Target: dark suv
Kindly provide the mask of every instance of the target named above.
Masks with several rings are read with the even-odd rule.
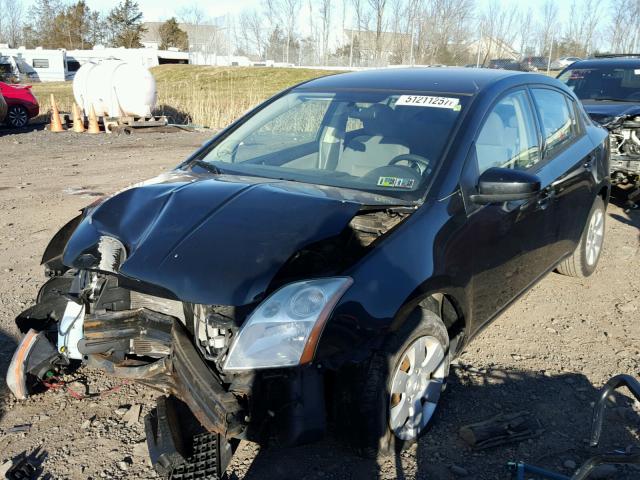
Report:
[[[549,61],[548,57],[532,56],[534,57],[526,57],[520,62],[520,66],[522,71],[536,72],[539,71],[546,70],[549,65]]]
[[[25,335],[9,366],[8,384],[17,397],[26,398],[40,379],[82,364],[162,389],[166,394],[146,423],[151,456],[160,472],[180,478],[214,478],[205,471],[222,471],[238,439],[292,445],[318,440],[329,428],[367,453],[388,453],[416,441],[432,419],[454,357],[494,318],[552,270],[584,278],[595,270],[603,244],[605,211],[609,196],[607,133],[593,124],[570,89],[554,79],[541,75],[484,69],[387,69],[329,76],[294,86],[264,103],[222,131],[176,169],[92,204],[55,234],[42,259],[50,278],[38,294],[38,303],[20,315],[16,322]],[[185,435],[197,443],[177,441]]]
[[[516,70],[521,70],[520,63],[512,59],[491,59],[488,64],[488,68],[493,69]]]
[[[585,110],[593,120],[608,130],[610,134],[611,162],[611,174],[613,183],[616,187],[616,194],[626,200],[628,207],[635,207],[640,198],[640,55],[633,56],[612,56],[579,61],[574,63],[558,75],[558,79],[566,84],[582,102]]]

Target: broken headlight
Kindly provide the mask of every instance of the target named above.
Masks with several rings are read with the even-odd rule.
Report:
[[[232,345],[224,366],[224,370],[242,370],[293,366],[310,362],[314,356],[316,346],[325,324],[334,306],[353,282],[349,277],[333,277],[292,283],[279,289],[259,305],[244,324]]]

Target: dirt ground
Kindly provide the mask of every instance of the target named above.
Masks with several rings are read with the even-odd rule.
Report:
[[[569,474],[572,468],[594,453],[587,446],[591,408],[599,387],[617,373],[640,374],[640,241],[640,211],[626,212],[612,204],[608,211],[605,247],[598,271],[586,281],[550,274],[480,335],[454,365],[451,380],[432,427],[416,447],[394,459],[364,460],[330,438],[318,444],[291,449],[268,448],[264,450],[242,443],[228,471],[233,479],[389,479],[394,478],[447,479],[451,478],[508,479],[507,461],[521,460]],[[13,318],[32,303],[44,278],[39,259],[48,241],[57,230],[100,193],[109,193],[173,167],[209,137],[210,133],[148,133],[122,137],[78,135],[71,133],[53,134],[43,131],[15,133],[0,129],[0,373],[3,378],[18,338]],[[38,451],[44,460],[43,471],[53,479],[156,478],[145,457],[143,415],[153,406],[154,392],[91,372],[80,371],[70,389],[57,388],[17,404],[8,396],[3,381],[0,396],[0,463],[22,452]],[[512,413],[525,410],[539,420],[543,431],[538,438],[481,451],[470,450],[457,433],[462,425],[483,420],[502,412]],[[627,397],[618,394],[607,414],[600,452],[640,445],[640,409]],[[640,470],[627,467],[609,473],[609,478],[640,479]],[[27,424],[28,431],[15,431],[14,427]],[[137,404],[142,407],[140,415],[134,415]]]

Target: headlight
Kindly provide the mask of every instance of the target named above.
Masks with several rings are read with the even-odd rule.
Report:
[[[317,343],[326,322],[336,303],[354,281],[349,277],[335,277],[293,283],[282,287],[261,303],[245,322],[230,349],[223,370],[241,370],[292,366],[310,362],[314,356]]]

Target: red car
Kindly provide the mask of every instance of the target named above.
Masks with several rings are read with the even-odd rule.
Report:
[[[31,91],[31,85],[9,85],[0,81],[0,92],[7,104],[7,112],[2,121],[9,126],[16,128],[24,127],[28,122],[32,118],[39,114],[39,105],[37,100]]]

